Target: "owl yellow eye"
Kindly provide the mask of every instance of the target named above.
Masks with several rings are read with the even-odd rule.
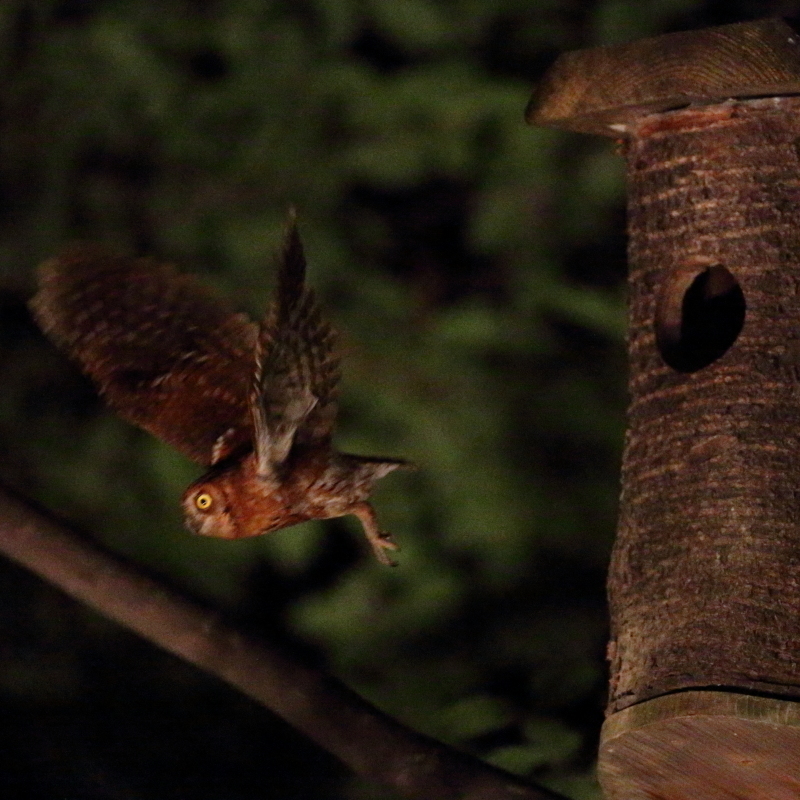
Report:
[[[208,492],[204,492],[197,495],[195,499],[195,505],[198,509],[202,511],[206,511],[210,509],[213,503],[213,498]]]

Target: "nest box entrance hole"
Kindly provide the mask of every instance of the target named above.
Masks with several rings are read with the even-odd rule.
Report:
[[[742,289],[733,274],[719,263],[705,266],[680,267],[668,277],[658,299],[655,322],[656,344],[663,359],[671,367],[680,372],[691,373],[708,366],[725,354],[735,342],[743,328],[746,312],[746,303]]]

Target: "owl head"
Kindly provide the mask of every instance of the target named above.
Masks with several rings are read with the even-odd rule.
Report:
[[[256,473],[253,455],[223,468],[213,468],[187,488],[182,498],[186,526],[195,534],[228,539],[237,539],[260,535],[286,527],[302,520],[288,508],[279,486],[265,482]]]

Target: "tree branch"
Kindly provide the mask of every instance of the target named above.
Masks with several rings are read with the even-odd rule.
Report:
[[[413,731],[373,707],[339,681],[304,664],[284,649],[246,634],[221,621],[218,614],[208,610],[81,537],[30,504],[0,488],[0,551],[72,596],[166,650],[215,675],[274,712],[338,758],[360,776],[390,786],[404,795],[432,800],[566,800],[562,796],[529,783]]]

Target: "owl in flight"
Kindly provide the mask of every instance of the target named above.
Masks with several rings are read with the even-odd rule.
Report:
[[[389,534],[381,530],[368,499],[375,481],[397,468],[409,466],[405,461],[339,453],[331,444],[337,413],[337,387],[340,375],[334,332],[322,315],[313,292],[305,284],[305,259],[293,212],[289,219],[280,257],[276,293],[265,317],[258,326],[242,314],[233,313],[222,300],[190,276],[178,274],[170,266],[113,255],[96,246],[75,245],[41,266],[39,290],[30,303],[36,320],[49,337],[75,359],[116,413],[160,438],[209,470],[182,495],[187,528],[198,534],[233,539],[260,535],[312,519],[326,519],[352,514],[358,517],[379,562],[393,564],[387,552],[398,548]]]

